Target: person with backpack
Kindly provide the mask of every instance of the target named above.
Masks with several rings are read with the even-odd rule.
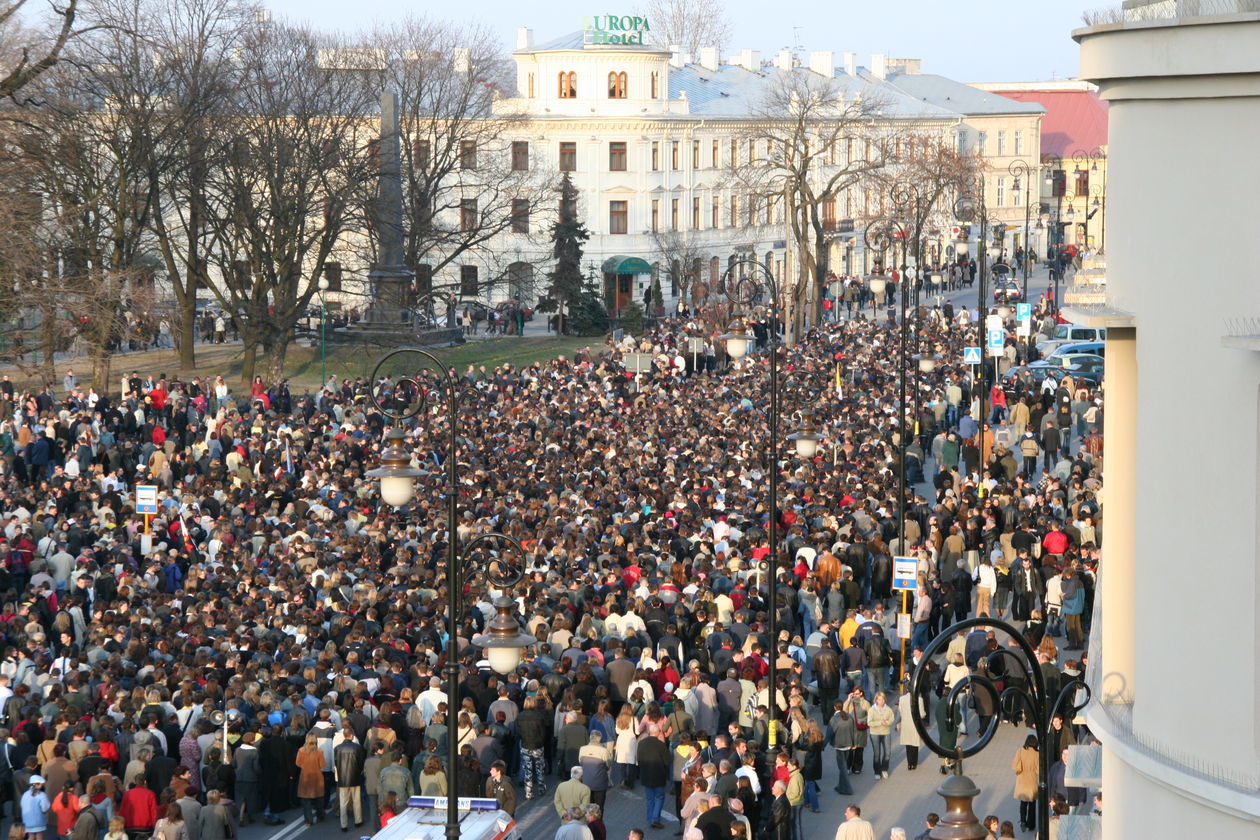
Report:
[[[868,689],[872,695],[887,691],[888,683],[888,672],[892,664],[892,649],[887,637],[878,631],[870,634],[865,643],[864,650],[867,666],[866,673]]]

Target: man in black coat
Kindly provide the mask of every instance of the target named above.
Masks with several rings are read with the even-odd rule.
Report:
[[[770,810],[770,818],[766,828],[768,840],[792,840],[793,829],[792,808],[786,796],[786,786],[783,781],[779,780],[774,782],[771,790],[773,798]]]
[[[816,677],[820,708],[827,710],[831,709],[839,695],[839,691],[841,672],[840,657],[833,648],[830,639],[824,639],[818,652],[815,656],[812,666]]]
[[[637,756],[640,781],[644,784],[647,818],[652,829],[659,829],[664,827],[660,820],[665,797],[665,791],[671,774],[672,764],[669,749],[662,739],[659,727],[655,724],[649,724],[647,735],[639,744]]]
[[[353,808],[355,826],[361,826],[363,822],[362,805],[362,790],[366,757],[365,749],[356,739],[352,725],[348,723],[343,726],[343,741],[333,750],[333,757],[339,801],[339,810],[342,832],[347,831],[350,809]]]

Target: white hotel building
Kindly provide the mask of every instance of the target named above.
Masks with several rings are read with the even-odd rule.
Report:
[[[579,195],[579,214],[592,235],[584,250],[587,266],[603,274],[609,304],[616,310],[634,298],[642,302],[654,270],[659,270],[667,308],[678,300],[673,272],[685,272],[701,283],[714,282],[737,255],[755,255],[780,276],[797,270],[781,208],[751,201],[730,183],[731,164],[747,163],[747,138],[754,134],[760,107],[777,73],[809,73],[834,78],[847,99],[860,97],[883,105],[877,117],[896,129],[920,134],[945,133],[964,150],[980,149],[989,160],[987,200],[991,216],[1012,226],[1006,244],[1017,245],[1015,226],[1024,224],[1023,190],[1008,174],[1009,163],[1018,158],[1037,168],[1041,105],[1017,102],[940,76],[920,73],[920,61],[873,55],[868,66],[859,66],[855,53],[812,52],[805,58],[784,50],[766,62],[758,51],[744,50],[724,58],[709,48],[694,57],[650,46],[595,44],[589,32],[578,31],[537,45],[523,28],[512,56],[516,66],[516,92],[496,103],[496,112],[514,120],[512,141],[525,144],[530,166],[569,172]],[[497,262],[477,265],[478,256],[444,269],[452,276],[434,278],[434,285],[455,284],[479,275],[482,281],[504,270],[512,282],[495,288],[490,297],[504,298],[514,286],[542,291],[551,262],[550,243],[535,232],[528,236],[505,234],[489,248]],[[872,260],[862,244],[866,200],[858,189],[823,209],[828,228],[835,228],[828,263],[836,274],[865,272]],[[953,229],[941,229],[936,246],[942,256],[956,243]]]

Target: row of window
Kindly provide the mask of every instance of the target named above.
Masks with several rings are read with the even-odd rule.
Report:
[[[720,168],[723,164],[723,140],[717,139],[709,140],[707,158],[705,142],[694,138],[687,147],[682,140],[652,141],[650,147],[650,171],[662,171],[662,145],[672,171],[682,170],[686,161],[692,169],[703,169],[706,161],[709,168]],[[744,163],[754,163],[772,158],[775,154],[773,141],[752,139],[744,140],[726,140],[726,161],[732,168]],[[869,160],[876,151],[872,141],[848,138],[831,143],[825,155],[829,165],[847,165],[859,153]],[[628,144],[624,141],[608,142],[608,171],[628,171]],[[530,141],[512,141],[511,146],[511,168],[515,171],[530,170]],[[459,144],[459,168],[467,170],[476,170],[478,166],[478,149],[475,141],[467,140]],[[577,142],[560,142],[559,147],[559,171],[577,171]],[[428,140],[419,140],[415,145],[413,159],[416,169],[425,170],[431,165],[431,146]],[[894,159],[915,154],[916,148],[912,141],[899,141],[893,153]]]
[[[1008,155],[1007,144],[1008,131],[999,129],[996,133],[996,147],[994,151],[995,156],[1003,157]],[[1013,130],[1013,150],[1011,154],[1021,157],[1024,153],[1024,130]],[[977,149],[981,155],[989,153],[988,142],[989,138],[987,132],[982,131],[977,133]],[[959,140],[959,153],[967,152],[968,135],[966,131],[960,131],[958,136]]]
[[[629,98],[628,74],[624,71],[612,71],[607,74],[607,99],[624,99]],[[575,99],[578,95],[578,75],[576,71],[560,71],[557,75],[557,97],[563,99]],[[649,77],[649,98],[656,99],[660,97],[660,73],[653,71]],[[531,73],[527,75],[527,98],[535,98],[536,94],[535,74]]]

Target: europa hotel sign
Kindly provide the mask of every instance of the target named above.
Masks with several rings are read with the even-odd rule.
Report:
[[[583,26],[587,43],[617,45],[645,45],[644,35],[651,30],[647,17],[634,16],[598,15],[583,18]]]

